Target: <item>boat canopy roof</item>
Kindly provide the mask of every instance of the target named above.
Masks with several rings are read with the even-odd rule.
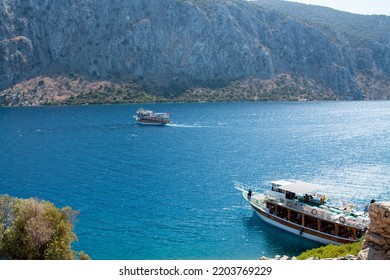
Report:
[[[279,189],[283,190],[297,194],[304,194],[313,192],[323,188],[322,186],[310,183],[300,181],[292,180],[276,180],[278,181],[273,181],[271,182],[273,186]]]

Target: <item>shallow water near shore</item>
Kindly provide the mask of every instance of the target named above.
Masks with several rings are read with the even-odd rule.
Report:
[[[94,259],[114,260],[131,259],[256,259],[262,256],[272,257],[277,254],[293,256],[319,245],[269,226],[260,220],[242,198],[232,182],[239,181],[257,186],[261,190],[266,190],[270,181],[277,179],[297,179],[325,185],[328,198],[334,202],[341,200],[351,201],[362,207],[373,198],[377,200],[390,200],[390,101],[372,102],[333,102],[157,104],[141,105],[146,109],[171,113],[172,124],[165,126],[147,126],[136,124],[132,117],[140,105],[84,106],[17,108],[0,108],[0,193],[22,198],[35,197],[53,202],[58,207],[69,206],[80,212],[75,230],[79,240],[74,245],[74,250],[83,250]]]

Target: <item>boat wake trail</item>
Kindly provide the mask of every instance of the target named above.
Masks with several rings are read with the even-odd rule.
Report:
[[[191,125],[187,124],[171,124],[173,123],[165,125],[170,127],[187,128],[202,128],[211,127],[213,126],[208,126],[196,124]]]

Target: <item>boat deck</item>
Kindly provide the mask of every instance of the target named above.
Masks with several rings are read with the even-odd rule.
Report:
[[[324,204],[317,204],[309,202],[304,202],[297,199],[289,200],[284,200],[277,197],[270,196],[269,194],[264,195],[259,193],[253,193],[252,198],[250,202],[255,204],[259,207],[265,210],[265,201],[273,202],[281,206],[287,207],[291,209],[296,210],[305,214],[315,216],[319,218],[337,223],[341,223],[345,225],[349,225],[355,227],[369,227],[369,220],[367,215],[362,212],[358,212],[344,211],[336,207]]]
[[[236,184],[236,189],[241,191],[244,198],[248,201],[260,218],[273,225],[288,231],[325,244],[331,243],[335,244],[355,242],[361,238],[365,229],[369,226],[369,217],[362,212],[357,212],[349,207],[340,208],[326,203],[326,196],[321,196],[318,200],[299,195],[289,192],[282,193],[274,190],[262,193],[250,191],[249,196],[249,188],[242,184]]]

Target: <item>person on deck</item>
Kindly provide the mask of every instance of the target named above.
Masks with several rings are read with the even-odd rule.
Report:
[[[250,200],[252,195],[252,191],[250,188],[248,191],[248,200]]]

